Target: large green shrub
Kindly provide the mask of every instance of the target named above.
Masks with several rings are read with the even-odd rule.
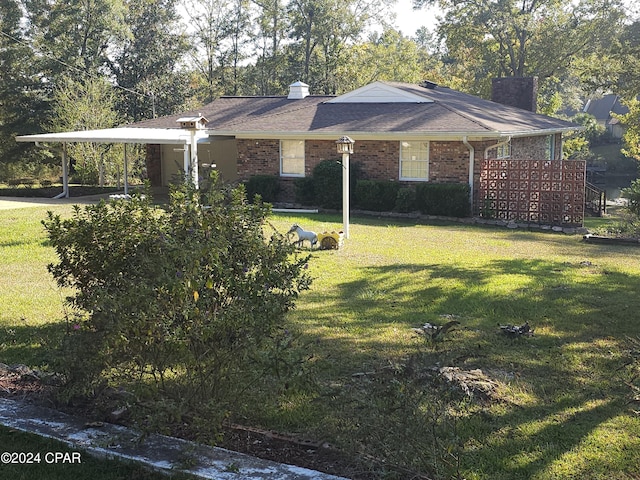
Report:
[[[315,198],[314,177],[304,177],[295,179],[294,184],[295,202],[304,205],[315,205]]]
[[[280,191],[279,177],[272,175],[255,175],[250,177],[246,183],[246,187],[247,197],[250,201],[254,201],[255,196],[259,195],[261,200],[265,202],[271,203],[275,202]]]
[[[341,164],[336,160],[324,160],[314,167],[312,176],[313,180],[315,200],[318,206],[329,209],[340,209],[342,205],[342,175],[343,169]]]
[[[63,219],[50,213],[44,225],[60,260],[48,267],[60,286],[73,288],[75,293],[68,299],[79,315],[70,321],[59,367],[67,380],[67,392],[88,394],[105,385],[123,386],[137,395],[148,408],[148,416],[166,421],[205,418],[210,432],[239,399],[247,385],[267,377],[282,358],[284,314],[292,308],[299,292],[308,288],[310,281],[305,271],[309,257],[299,258],[285,237],[274,231],[268,239],[264,235],[268,206],[247,203],[243,186],[224,190],[214,179],[211,190],[204,195],[187,185],[177,187],[171,192],[168,210],[153,207],[148,197],[114,201],[75,209],[73,218]]]
[[[461,218],[470,216],[470,202],[469,198],[470,190],[468,184],[443,183],[423,183],[416,186],[416,206],[424,214],[459,217]]]
[[[396,202],[399,189],[399,185],[395,182],[391,181],[369,180],[358,180],[356,184],[355,195],[357,206],[365,210],[376,211],[390,211],[394,209]]]
[[[337,160],[322,160],[313,170],[312,176],[313,180],[313,189],[316,205],[323,208],[338,210],[342,208],[342,175],[343,169],[341,161]],[[350,201],[353,202],[356,183],[361,173],[361,167],[357,162],[350,164]]]

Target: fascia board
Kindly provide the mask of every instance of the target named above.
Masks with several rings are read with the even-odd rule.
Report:
[[[40,134],[17,136],[16,141],[23,142],[64,143],[112,143],[145,144],[153,143],[162,144],[186,144],[190,143],[190,135],[181,130],[173,129],[154,129],[132,128],[115,128],[89,131],[77,131]],[[200,138],[203,136],[200,132],[195,138]]]

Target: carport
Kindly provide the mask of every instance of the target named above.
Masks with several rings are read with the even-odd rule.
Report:
[[[183,166],[185,175],[190,175],[194,184],[198,187],[198,162],[196,145],[198,141],[207,137],[205,131],[194,128],[151,128],[121,127],[117,128],[28,135],[15,137],[17,142],[33,142],[41,146],[54,143],[61,144],[63,192],[53,198],[69,198],[69,173],[67,153],[67,143],[103,143],[124,144],[124,193],[128,194],[129,187],[128,182],[128,169],[127,144],[146,144],[177,145],[181,146],[184,153]]]

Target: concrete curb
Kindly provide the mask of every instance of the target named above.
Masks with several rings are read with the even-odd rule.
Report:
[[[54,410],[0,397],[0,424],[18,430],[35,434],[60,441],[75,449],[81,450],[98,457],[123,459],[142,464],[152,469],[168,473],[183,472],[202,479],[221,480],[349,480],[344,478],[300,467],[260,459],[244,454],[216,447],[211,447],[180,439],[155,434],[144,436],[134,430],[114,424],[88,424],[83,420]]]

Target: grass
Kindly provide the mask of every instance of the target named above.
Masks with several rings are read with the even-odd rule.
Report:
[[[373,460],[369,478],[408,478],[398,471],[413,471],[436,478],[496,479],[633,479],[640,471],[640,421],[629,385],[637,371],[638,312],[640,308],[640,250],[630,247],[584,244],[578,236],[443,223],[419,224],[411,222],[358,218],[352,220],[351,237],[339,251],[313,251],[309,270],[314,278],[311,290],[304,292],[288,320],[308,354],[315,381],[280,392],[262,391],[262,396],[246,396],[233,420],[321,439]],[[46,343],[64,329],[62,294],[46,272],[46,263],[56,260],[39,223],[47,209],[33,208],[0,212],[0,362],[47,366]],[[456,366],[466,370],[483,369],[498,386],[490,399],[469,400],[436,381],[432,367]],[[270,221],[284,233],[293,222],[317,231],[340,229],[339,216],[296,216],[277,214]],[[412,331],[426,322],[442,324],[455,317],[462,324],[432,344]],[[536,330],[533,337],[511,339],[500,334],[499,325],[527,322]],[[69,207],[55,207],[62,214],[70,213]]]

